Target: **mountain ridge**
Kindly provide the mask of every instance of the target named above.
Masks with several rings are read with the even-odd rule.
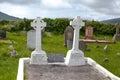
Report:
[[[14,20],[12,21],[16,20],[20,20],[20,18],[12,16],[9,15],[0,11],[0,20]]]
[[[114,19],[110,19],[101,21],[101,22],[110,23],[114,23],[112,24],[119,23],[120,23],[120,18],[112,18]]]

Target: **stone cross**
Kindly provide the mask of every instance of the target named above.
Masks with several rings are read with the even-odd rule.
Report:
[[[78,50],[79,48],[79,31],[82,27],[83,26],[85,25],[83,21],[82,23],[82,21],[78,15],[73,21],[70,21],[70,25],[72,25],[74,29],[74,34],[73,45],[72,49],[74,50]]]
[[[31,25],[36,31],[36,49],[34,49],[38,52],[42,51],[41,50],[41,32],[44,27],[46,27],[46,22],[45,22],[39,17],[37,17],[32,23],[31,21]]]
[[[65,60],[65,64],[69,66],[76,66],[85,65],[84,54],[80,49],[79,51],[79,31],[82,27],[83,26],[85,25],[84,22],[83,23],[81,19],[78,15],[77,18],[76,16],[74,20],[70,22],[70,25],[72,25],[74,29],[74,36],[72,49],[67,52],[67,55]]]
[[[31,25],[36,31],[36,47],[34,51],[32,52],[31,59],[31,64],[46,64],[47,60],[46,54],[45,51],[44,52],[41,48],[41,31],[45,26],[46,28],[46,22],[45,22],[39,17],[37,17],[32,23],[31,21]]]

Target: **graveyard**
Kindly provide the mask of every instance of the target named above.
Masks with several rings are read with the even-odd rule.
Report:
[[[14,32],[7,32],[7,36],[6,34],[7,40],[0,40],[0,47],[1,45],[0,52],[0,63],[1,61],[0,68],[0,76],[0,80],[16,80],[17,73],[18,69],[19,58],[26,57],[31,57],[31,53],[34,51],[29,50],[27,47],[27,35],[25,33],[21,32],[20,35],[16,35],[18,34]],[[115,44],[109,44],[103,43],[105,44],[95,43],[87,43],[87,48],[88,49],[84,50],[84,55],[85,57],[89,57],[91,58],[101,65],[114,74],[119,77],[120,77],[120,65],[117,64],[120,64],[120,52],[119,48],[120,46],[120,42],[118,41],[117,40]],[[56,35],[52,34],[50,35],[46,33],[44,33],[41,40],[42,44],[42,50],[44,50],[48,56],[48,53],[60,54],[64,54],[64,58],[67,54],[68,50],[70,50],[70,48],[65,47],[64,44],[64,35],[62,34]],[[8,47],[12,45],[14,48],[14,50],[16,50],[18,54],[19,55],[10,57],[8,56],[11,51]],[[103,37],[103,35],[94,35],[94,38],[97,39],[102,39]],[[113,36],[109,36],[109,35],[105,37],[107,40],[112,41]],[[84,35],[80,35],[80,37],[81,39],[85,37]],[[76,49],[76,43],[74,43],[74,49]],[[104,48],[107,44],[107,50],[104,50]],[[37,50],[39,51],[41,49],[40,46]],[[32,63],[34,63],[34,58],[33,61]],[[78,35],[80,34],[75,33]],[[37,63],[34,64],[38,64],[38,61]],[[37,42],[37,43],[41,44],[38,42]],[[69,64],[69,62],[66,63]],[[44,23],[43,26],[45,25]],[[75,65],[78,63],[74,64]],[[40,34],[39,32],[38,34]],[[71,62],[70,64],[72,64]],[[82,64],[84,64],[83,62]],[[26,75],[25,76],[26,78]]]

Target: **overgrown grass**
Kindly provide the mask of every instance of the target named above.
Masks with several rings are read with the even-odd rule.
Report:
[[[27,47],[26,45],[27,41],[26,35],[23,34],[19,36],[15,33],[7,33],[7,40],[9,40],[13,42],[11,43],[6,43],[0,42],[0,80],[16,80],[18,65],[19,58],[24,57],[30,57],[31,53],[31,52]],[[87,44],[89,50],[88,50],[84,52],[86,57],[90,57],[92,58],[101,65],[103,66],[116,75],[120,77],[120,53],[119,46],[120,48],[120,43],[119,41],[115,44],[108,44],[108,50],[106,53],[103,49],[106,44],[100,44],[92,43]],[[65,46],[64,48],[64,40],[63,35],[55,35],[47,36],[49,35],[44,35],[42,42],[42,49],[48,53],[53,53],[58,54],[56,53],[61,53],[65,55],[66,55],[66,54],[69,49],[68,50]],[[15,49],[18,53],[19,55],[16,57],[11,58],[6,55],[9,53],[8,47],[11,45],[13,45]],[[99,36],[95,37],[100,39],[104,36]],[[111,40],[112,40],[112,37],[107,36],[108,39]],[[105,62],[104,59],[107,58],[108,58],[109,61]],[[99,48],[96,48],[96,46],[99,46]]]

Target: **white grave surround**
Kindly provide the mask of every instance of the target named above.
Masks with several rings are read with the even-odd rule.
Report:
[[[68,66],[76,66],[85,65],[84,54],[80,49],[79,51],[79,32],[80,28],[83,28],[81,27],[85,25],[84,22],[83,23],[80,17],[81,16],[77,16],[77,18],[76,16],[74,20],[70,22],[70,26],[71,24],[74,29],[74,33],[73,44],[72,49],[67,52],[66,61],[65,59],[65,64]]]
[[[88,64],[92,66],[92,67],[96,69],[106,77],[108,77],[112,80],[120,80],[120,78],[116,76],[103,67],[96,62],[92,59],[88,57],[85,57],[86,64]],[[25,62],[30,62],[30,58],[20,58],[19,61],[18,69],[17,78],[16,80],[24,80],[24,68],[25,70],[24,66]],[[49,63],[45,66],[53,64],[54,66],[54,64],[65,65],[64,63]]]
[[[31,25],[36,31],[36,47],[34,51],[33,51],[31,55],[31,59],[30,63],[32,64],[43,65],[47,64],[47,59],[46,52],[41,49],[41,32],[44,27],[46,27],[46,22],[45,22],[39,17],[37,17],[31,24]]]

